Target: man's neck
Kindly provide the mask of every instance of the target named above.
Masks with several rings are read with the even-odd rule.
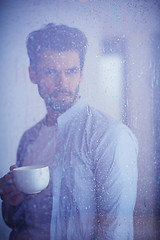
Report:
[[[44,124],[47,126],[53,126],[57,124],[57,121],[58,117],[63,113],[61,113],[58,111],[47,111],[47,114],[44,120]]]
[[[80,96],[77,96],[77,97],[72,105],[72,106],[71,106],[68,108],[61,110],[56,110],[52,108],[47,107],[47,114],[45,118],[44,123],[46,126],[52,126],[57,124],[57,121],[58,117],[66,111],[75,104],[80,98]]]

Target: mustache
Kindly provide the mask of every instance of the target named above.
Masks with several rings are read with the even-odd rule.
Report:
[[[49,98],[56,97],[60,94],[62,93],[63,94],[68,94],[69,96],[73,96],[73,93],[70,91],[66,89],[57,89],[48,95],[51,97]]]

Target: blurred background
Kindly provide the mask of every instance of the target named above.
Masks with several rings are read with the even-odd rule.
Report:
[[[0,94],[1,98],[0,107],[1,120],[0,129],[0,178],[9,170],[9,166],[15,163],[17,147],[21,136],[25,130],[29,128],[43,117],[45,113],[45,107],[43,102],[39,96],[36,86],[30,83],[28,72],[28,59],[25,44],[27,35],[32,31],[37,29],[50,22],[66,24],[70,26],[77,27],[84,31],[89,41],[89,46],[86,59],[84,79],[81,88],[81,94],[85,100],[91,105],[109,114],[118,120],[122,121],[130,127],[138,139],[139,143],[138,169],[139,171],[137,201],[134,216],[135,240],[147,240],[160,239],[160,124],[160,31],[160,0],[94,0],[58,0],[0,0],[0,55],[1,59],[0,64]],[[0,240],[7,240],[10,230],[5,224],[0,213]]]

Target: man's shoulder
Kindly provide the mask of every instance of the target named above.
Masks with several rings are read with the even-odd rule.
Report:
[[[89,122],[91,126],[97,129],[98,128],[104,129],[106,128],[108,129],[113,127],[120,126],[120,122],[113,118],[109,115],[108,114],[101,111],[102,110],[97,109],[92,106],[88,105],[87,104],[83,110],[82,118],[83,116],[83,119],[85,115],[85,119]]]
[[[42,125],[42,121],[44,120],[42,120],[38,122],[26,130],[23,134],[21,140],[22,142],[27,141],[34,141],[38,136]]]
[[[115,119],[111,116],[106,113],[102,112],[101,110],[97,109],[92,106],[86,104],[85,109],[84,107],[83,112],[81,117],[81,121],[86,121],[87,123],[88,129],[92,131],[92,133],[99,133],[101,136],[105,134],[106,135],[107,133],[107,136],[113,138],[117,138],[120,136],[125,134],[130,136],[134,138],[134,135],[129,127],[125,124],[120,121]]]
[[[40,128],[41,130],[42,121],[41,121],[37,123],[24,132],[20,140],[19,145],[17,151],[17,164],[18,166],[22,166],[23,164],[24,159],[27,152],[28,146],[34,142],[38,136],[39,134]]]

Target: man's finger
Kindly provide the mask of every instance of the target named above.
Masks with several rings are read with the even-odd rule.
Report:
[[[14,170],[12,169],[19,167],[15,164],[11,166],[10,167],[10,171]]]

